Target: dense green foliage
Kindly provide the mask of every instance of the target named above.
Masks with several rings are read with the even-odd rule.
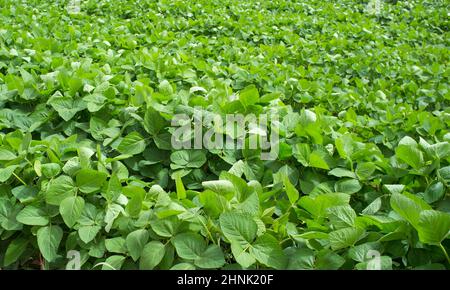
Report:
[[[82,269],[242,269],[366,269],[375,257],[367,254],[378,250],[382,269],[448,269],[450,214],[450,122],[448,2],[444,0],[381,2],[379,14],[368,13],[365,1],[280,0],[266,1],[200,0],[196,1],[106,0],[81,1],[80,14],[67,13],[68,1],[0,0],[0,267],[7,269],[25,268],[66,269],[69,250],[80,251]],[[194,106],[220,115],[277,112],[279,116],[280,154],[276,160],[262,161],[258,150],[173,150],[171,143],[171,120],[175,113],[191,113]]]

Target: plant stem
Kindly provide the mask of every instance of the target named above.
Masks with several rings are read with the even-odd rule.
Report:
[[[450,264],[450,260],[449,256],[447,252],[443,246],[441,242],[439,245],[443,252],[446,258],[448,263]]]
[[[17,175],[13,172],[12,174],[24,185],[27,186],[27,183],[26,183]]]

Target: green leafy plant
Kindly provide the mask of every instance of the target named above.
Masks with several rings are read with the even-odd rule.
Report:
[[[450,191],[450,126],[447,9],[445,0],[384,2],[378,13],[366,13],[366,3],[359,1],[230,1],[202,0],[192,6],[183,1],[107,1],[97,0],[81,1],[80,13],[70,13],[61,2],[0,0],[0,201],[0,268],[5,269],[66,269],[69,250],[79,252],[81,269],[370,269],[449,269]],[[184,114],[187,118],[175,125],[196,127],[196,110],[206,116],[235,114],[259,116],[276,112],[280,119],[268,121],[279,136],[277,159],[261,160],[261,148],[173,148],[174,116]],[[223,129],[235,144],[241,136],[233,130]],[[247,134],[262,134],[260,130],[243,126]],[[182,140],[194,144],[194,133]],[[202,124],[205,131],[215,126]]]

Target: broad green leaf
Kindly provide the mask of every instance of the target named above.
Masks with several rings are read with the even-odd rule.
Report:
[[[315,265],[315,269],[320,270],[336,270],[342,267],[346,260],[344,258],[337,254],[331,251],[327,250],[323,250],[318,253],[316,257]]]
[[[206,243],[203,238],[199,235],[194,233],[183,233],[175,236],[172,240],[172,242],[175,248],[177,253],[181,258],[190,260],[194,260],[202,256],[204,252],[206,247]]]
[[[83,211],[85,203],[83,198],[79,196],[75,197],[76,196],[70,196],[72,197],[68,197],[61,202],[59,209],[59,211],[66,225],[70,228],[72,228],[80,217]]]
[[[241,213],[233,212],[225,212],[220,216],[219,221],[220,227],[225,237],[231,242],[236,242],[241,245],[245,246],[252,242],[256,237],[257,229],[257,225],[255,221],[249,215]]]
[[[283,184],[284,182],[284,188],[291,204],[295,204],[296,202],[299,198],[299,193],[297,189],[292,185],[288,178],[285,178]]]
[[[52,97],[48,100],[48,104],[49,104],[56,110],[59,115],[64,121],[68,121],[72,119],[75,115],[76,113],[85,109],[86,108],[86,104],[83,100],[79,99],[73,99],[69,97]]]
[[[342,168],[335,168],[328,172],[328,175],[330,175],[341,178],[342,177],[357,178],[356,174],[353,172],[349,170]]]
[[[91,169],[82,169],[77,173],[76,178],[76,184],[81,192],[86,193],[92,193],[98,190],[102,187],[105,182],[107,178],[107,174],[103,172],[101,172]]]
[[[5,182],[12,176],[14,172],[19,166],[17,165],[12,165],[5,168],[0,168],[0,182]]]
[[[62,175],[50,181],[48,185],[47,190],[45,193],[45,198],[47,203],[53,205],[59,205],[65,198],[76,195],[77,188],[73,181],[70,177],[65,175]]]
[[[225,260],[224,255],[221,249],[221,248],[216,245],[210,245],[199,257],[195,259],[194,263],[197,267],[205,269],[216,269],[221,267],[225,264]]]
[[[287,262],[287,258],[281,248],[278,240],[274,237],[269,234],[265,234],[257,238],[257,239],[251,248],[251,254],[255,257],[257,261],[271,268],[278,269],[285,269]]]
[[[381,209],[382,203],[381,199],[382,198],[378,197],[367,206],[362,212],[362,214],[367,215],[372,215],[376,213]]]
[[[444,196],[445,192],[443,183],[438,181],[431,184],[426,190],[423,197],[426,202],[431,204],[439,200]]]
[[[105,232],[109,232],[114,222],[119,215],[120,213],[124,211],[122,207],[120,205],[116,204],[111,204],[107,206],[105,215],[104,220],[106,223],[105,229],[107,231]]]
[[[194,270],[196,269],[195,266],[189,263],[179,263],[175,265],[170,268],[170,270],[184,270],[182,271],[189,270]]]
[[[4,148],[0,148],[0,161],[8,161],[16,159],[17,157],[14,153],[9,150]]]
[[[350,199],[350,195],[343,193],[327,193],[325,194],[321,194],[315,197],[308,196],[304,196],[300,198],[299,203],[300,206],[305,209],[309,212],[314,216],[319,217],[325,217],[327,208],[333,206],[343,205],[347,205]]]
[[[364,233],[363,229],[347,227],[349,228],[344,228],[334,231],[330,232],[329,236],[331,247],[334,250],[338,250],[344,248],[346,248],[352,246],[361,238]]]
[[[237,242],[231,242],[231,250],[236,262],[244,268],[247,268],[254,264],[256,261],[255,257],[251,254],[249,252],[249,246],[248,244],[245,248],[241,246],[242,245]]]
[[[321,232],[315,231],[308,231],[300,234],[294,235],[293,234],[293,238],[310,239],[328,239],[328,233]]]
[[[143,152],[145,149],[146,144],[144,139],[143,138],[140,134],[136,132],[133,132],[128,135],[122,139],[122,140],[117,148],[118,151],[123,154],[135,155]]]
[[[304,166],[306,167],[309,166],[309,163],[311,152],[309,145],[304,143],[297,143],[293,148],[293,154],[294,156],[297,160],[299,162]]]
[[[37,241],[39,249],[42,255],[46,260],[50,262],[55,260],[58,256],[57,252],[61,241],[63,236],[63,231],[59,226],[55,225],[51,225],[44,227],[40,228],[37,232]]]
[[[172,95],[173,93],[173,89],[171,85],[167,80],[164,80],[160,82],[158,88],[160,93],[164,95]]]
[[[209,216],[217,218],[221,213],[228,209],[230,209],[230,205],[227,199],[221,195],[217,194],[217,193],[207,190],[206,191],[199,193],[199,200],[202,205],[203,205],[203,209],[206,211]]]
[[[354,179],[342,179],[344,180],[339,180],[335,185],[335,191],[344,193],[353,194],[359,191],[362,187],[358,180]]]
[[[96,225],[90,225],[86,226],[83,226],[79,227],[78,232],[80,238],[84,243],[88,243],[93,240],[98,233],[100,231],[101,227]]]
[[[14,239],[10,242],[7,248],[4,256],[3,265],[4,266],[6,267],[17,261],[27,248],[29,242],[26,238],[22,237]]]
[[[27,206],[18,213],[16,217],[16,220],[21,223],[27,225],[46,226],[49,222],[49,218],[46,214],[41,208],[33,206],[34,205],[31,205]]]
[[[161,242],[157,241],[151,241],[144,246],[139,262],[139,269],[146,270],[151,270],[155,268],[162,260],[164,256],[165,252],[165,247]]]
[[[186,191],[181,177],[180,174],[176,174],[176,172],[174,178],[175,176],[176,191],[178,199],[181,200],[186,198]]]
[[[208,189],[214,192],[224,195],[226,195],[235,191],[233,184],[233,183],[227,180],[213,180],[211,181],[206,181],[202,182],[202,186],[206,189]]]
[[[357,177],[362,180],[370,179],[376,169],[376,165],[374,163],[370,162],[365,162],[364,163],[360,163],[357,165],[356,172]]]
[[[127,251],[126,241],[125,238],[121,237],[114,237],[116,238],[106,239],[105,240],[105,246],[108,251],[114,253],[120,253],[125,254]]]
[[[127,236],[126,241],[126,245],[129,253],[133,260],[136,261],[138,260],[148,240],[149,236],[148,231],[144,229],[140,229],[132,232]]]
[[[440,168],[437,172],[438,176],[444,183],[447,187],[450,186],[450,166]]]
[[[207,161],[206,156],[202,151],[196,150],[181,150],[173,152],[170,156],[170,159],[172,163],[171,166],[172,169],[183,169],[187,167],[192,168],[199,168]]]
[[[239,99],[243,106],[246,107],[247,107],[256,103],[259,101],[259,93],[255,86],[253,85],[247,87],[246,88],[239,92]]]
[[[371,254],[376,252],[373,251],[378,251],[380,254],[382,251],[382,245],[378,242],[369,242],[359,245],[355,246],[349,249],[348,254],[349,252],[349,257],[355,261],[359,262],[363,262],[371,259],[372,258]]]
[[[391,207],[401,216],[408,221],[415,227],[417,228],[420,212],[424,209],[416,201],[402,194],[392,194],[390,201]]]
[[[325,160],[323,158],[318,152],[315,151],[311,153],[309,157],[309,166],[322,169],[329,170],[329,166]]]
[[[382,186],[388,191],[388,192],[392,194],[396,193],[399,194],[403,192],[405,188],[405,185],[401,184],[386,184]]]
[[[120,270],[125,260],[125,257],[123,256],[118,255],[114,255],[107,258],[103,264],[102,262],[102,270]]]
[[[355,223],[356,215],[355,211],[353,209],[350,205],[343,205],[339,206],[330,207],[327,209],[328,215],[328,217],[333,227],[337,229],[342,228],[349,227],[353,227]]]
[[[418,222],[417,227],[419,238],[421,242],[429,244],[438,245],[449,235],[450,231],[450,214],[444,212],[433,210],[425,210],[420,213]]]
[[[110,201],[116,201],[122,192],[122,186],[120,181],[116,174],[112,174],[108,182],[108,185],[106,190],[105,197]]]
[[[410,137],[406,136],[400,141],[398,146],[395,151],[396,153],[396,157],[409,165],[415,169],[419,169],[420,167],[424,166],[424,161],[423,154],[418,147],[417,142]]]
[[[59,164],[55,163],[45,163],[47,164],[42,164],[40,170],[44,176],[48,178],[52,178],[56,176],[61,172],[61,168]]]
[[[311,250],[306,248],[302,248],[298,249],[294,248],[288,248],[289,251],[285,251],[286,258],[287,256],[288,258],[288,262],[286,268],[288,270],[297,270],[314,269],[315,257],[314,251]]]
[[[160,236],[163,237],[169,238],[174,236],[177,232],[177,230],[181,224],[181,223],[177,217],[171,217],[161,219],[151,220],[150,225],[153,231]]]
[[[151,135],[156,135],[164,128],[166,124],[165,120],[160,114],[160,113],[151,107],[150,107],[146,110],[144,118],[144,122],[143,124],[146,131]]]

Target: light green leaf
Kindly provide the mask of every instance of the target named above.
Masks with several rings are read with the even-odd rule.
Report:
[[[126,245],[129,253],[133,260],[136,261],[138,260],[148,240],[149,236],[149,234],[147,230],[143,229],[139,229],[139,230],[134,231],[129,234],[128,235],[126,239]]]
[[[210,245],[200,256],[195,259],[194,263],[197,267],[207,269],[216,269],[222,267],[225,263],[225,261],[223,253],[221,249],[221,248],[216,245]]]
[[[118,255],[114,255],[107,258],[103,264],[102,262],[102,270],[120,270],[125,260],[125,257],[123,256]]]
[[[44,164],[41,164],[41,165],[40,169],[43,175],[48,178],[52,178],[56,176],[61,172],[61,168],[59,164],[55,163],[48,163]]]
[[[81,99],[73,99],[69,97],[52,97],[48,100],[48,104],[50,104],[58,113],[63,120],[67,122],[73,118],[77,112],[84,110],[86,107],[86,103]]]
[[[106,239],[105,240],[105,246],[108,251],[114,253],[119,253],[123,254],[127,253],[127,249],[126,242],[125,238],[121,237],[114,237],[116,238]]]
[[[424,166],[424,161],[423,154],[420,150],[416,141],[406,135],[404,138],[400,140],[399,144],[395,151],[396,153],[396,157],[409,165],[415,169],[419,169],[420,167]]]
[[[133,132],[128,135],[122,139],[122,140],[117,148],[118,151],[123,154],[135,155],[141,153],[145,150],[145,145],[146,147],[145,141],[142,136],[138,133],[137,132]]]
[[[194,270],[196,269],[195,266],[189,263],[180,263],[178,264],[177,264],[171,267],[170,270],[183,270],[181,271],[190,270]]]
[[[58,257],[57,252],[61,241],[63,236],[63,231],[59,226],[53,225],[40,228],[37,232],[37,241],[39,249],[45,259],[50,262],[54,260]]]
[[[194,260],[202,256],[204,252],[206,247],[206,243],[202,237],[198,234],[189,232],[191,233],[184,233],[176,235],[172,240],[172,242],[175,248],[177,253],[181,258],[190,260]]]
[[[335,185],[335,191],[349,194],[353,194],[359,191],[362,187],[358,180],[354,179],[342,179],[344,180],[339,180]]]
[[[341,178],[342,177],[357,178],[356,174],[353,172],[349,170],[342,168],[335,168],[328,172],[328,175],[330,175]]]
[[[350,228],[344,228],[334,231],[330,232],[329,237],[330,242],[332,250],[337,250],[348,247],[352,246],[361,238],[364,233],[363,229],[357,228],[352,228],[348,227]]]
[[[206,181],[202,182],[202,186],[206,189],[208,189],[212,191],[220,194],[225,195],[232,193],[235,191],[233,183],[227,180],[213,180],[211,181]]]
[[[236,262],[244,268],[247,268],[254,264],[256,261],[255,257],[249,253],[247,248],[249,248],[249,246],[245,247],[245,248],[241,246],[238,242],[231,242],[231,250]]]
[[[328,217],[333,227],[336,229],[348,227],[353,227],[355,223],[356,215],[355,211],[353,209],[350,205],[343,205],[339,206],[330,207],[327,209],[328,215]]]
[[[4,148],[0,148],[0,161],[8,161],[16,159],[17,157],[14,153],[9,150]]]
[[[309,166],[322,169],[329,170],[329,166],[328,165],[321,155],[317,152],[315,151],[311,153],[309,157]]]
[[[144,119],[144,123],[143,124],[146,131],[151,135],[158,135],[161,130],[165,127],[166,123],[165,119],[160,115],[160,113],[151,107],[148,107],[145,113]]]
[[[417,228],[420,212],[423,210],[419,203],[408,197],[402,194],[394,193],[396,194],[392,194],[390,201],[391,207],[401,216],[408,221],[415,227]]]
[[[146,270],[151,270],[155,268],[162,260],[164,256],[165,252],[165,247],[161,242],[157,241],[151,241],[145,245],[142,251],[142,252],[139,263],[139,269]]]
[[[32,205],[28,205],[17,214],[16,219],[19,222],[26,225],[30,225],[43,226],[47,225],[49,223],[49,219],[45,212],[40,208]]]
[[[433,210],[425,210],[420,213],[418,222],[417,229],[419,236],[420,241],[423,243],[438,245],[449,235],[450,231],[450,214],[444,212]]]
[[[307,248],[303,248],[297,249],[292,248],[288,249],[288,253],[287,254],[285,250],[285,254],[288,258],[288,263],[286,267],[286,270],[297,270],[314,269],[315,257],[314,251],[311,250]]]
[[[247,107],[256,103],[259,101],[259,93],[255,86],[254,85],[250,85],[239,92],[239,99],[243,106],[246,107]]]
[[[199,168],[207,161],[206,156],[202,151],[198,150],[181,150],[173,152],[170,156],[170,159],[172,163],[171,166],[172,169],[185,169],[186,167],[193,168]]]
[[[73,226],[81,216],[82,213],[84,208],[85,203],[83,198],[78,196],[77,197],[73,196],[69,197],[68,197],[61,202],[59,209],[59,211],[64,221],[69,228],[72,228]]]
[[[45,198],[47,203],[53,205],[60,205],[61,201],[68,197],[75,195],[77,189],[73,181],[70,177],[65,175],[62,175],[50,181],[48,185],[47,190],[45,193]]]
[[[11,177],[13,173],[19,166],[17,165],[12,165],[5,168],[0,168],[0,182],[5,182]]]
[[[98,233],[100,231],[101,227],[96,225],[91,225],[87,226],[82,226],[78,229],[78,233],[80,238],[84,243],[88,243],[93,240]]]
[[[82,193],[92,193],[100,189],[103,185],[107,178],[107,174],[103,172],[95,171],[97,170],[90,169],[84,168],[86,169],[82,169],[77,173],[76,178],[76,184]]]
[[[298,190],[294,187],[287,177],[286,177],[283,182],[286,193],[291,204],[295,204],[296,202],[299,198],[299,194]]]
[[[256,237],[257,229],[257,225],[250,215],[241,213],[233,212],[226,212],[220,215],[219,221],[220,227],[225,237],[231,242],[235,242],[239,244],[244,247],[253,241]]]
[[[278,240],[274,237],[269,234],[265,234],[257,238],[257,239],[250,250],[250,253],[255,257],[257,261],[271,268],[278,269],[285,269],[287,262],[287,258],[281,248]]]

